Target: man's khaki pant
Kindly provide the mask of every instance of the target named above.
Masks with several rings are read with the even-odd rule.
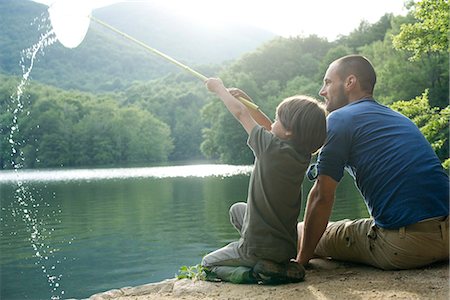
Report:
[[[417,268],[434,262],[449,260],[449,223],[448,216],[445,216],[426,220],[394,230],[380,228],[375,225],[373,219],[345,220],[329,223],[325,232],[315,250],[316,255],[322,257],[329,257],[338,260],[368,264],[385,270]]]

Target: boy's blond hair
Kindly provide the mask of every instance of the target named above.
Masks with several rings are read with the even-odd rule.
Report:
[[[279,104],[276,110],[276,115],[278,119],[287,131],[290,131],[292,135],[291,139],[297,151],[305,153],[314,153],[321,148],[325,141],[326,137],[326,111],[323,105],[317,100],[311,97],[301,95],[297,95],[285,99]]]

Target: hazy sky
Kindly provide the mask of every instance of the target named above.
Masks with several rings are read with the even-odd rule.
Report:
[[[226,0],[222,1],[214,0],[129,0],[126,2],[151,2],[166,7],[177,13],[191,17],[193,22],[197,22],[212,29],[219,28],[231,23],[243,23],[266,29],[286,37],[290,36],[315,34],[333,40],[339,35],[345,35],[356,29],[362,20],[373,23],[386,13],[393,13],[397,15],[405,15],[407,11],[404,7],[404,0]],[[118,0],[56,0],[60,2],[86,2],[94,8],[104,6],[112,2],[122,2]],[[48,5],[56,1],[55,0],[34,0]]]

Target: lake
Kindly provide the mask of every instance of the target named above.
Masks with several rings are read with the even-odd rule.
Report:
[[[1,201],[0,226],[0,299],[45,299],[86,298],[93,294],[111,289],[144,284],[174,277],[181,266],[199,264],[203,255],[239,238],[238,234],[229,223],[228,209],[234,202],[245,201],[251,166],[211,165],[193,165],[165,167],[80,170],[0,171],[0,195]],[[346,176],[339,186],[332,219],[368,217],[367,210],[350,177]],[[312,184],[306,180],[303,185],[303,197],[301,219],[304,212],[305,198]]]

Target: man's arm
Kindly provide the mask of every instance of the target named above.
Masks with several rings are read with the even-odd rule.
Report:
[[[319,175],[314,185],[309,194],[305,212],[303,231],[301,238],[299,251],[296,260],[299,264],[304,264],[308,263],[310,259],[314,257],[314,251],[327,226],[331,213],[334,201],[335,193],[338,182],[326,175]]]
[[[221,80],[217,78],[211,78],[206,81],[206,85],[209,90],[217,95],[224,103],[227,108],[230,112],[241,124],[244,128],[249,135],[252,130],[257,124],[250,114],[246,106],[234,97],[224,86]]]

